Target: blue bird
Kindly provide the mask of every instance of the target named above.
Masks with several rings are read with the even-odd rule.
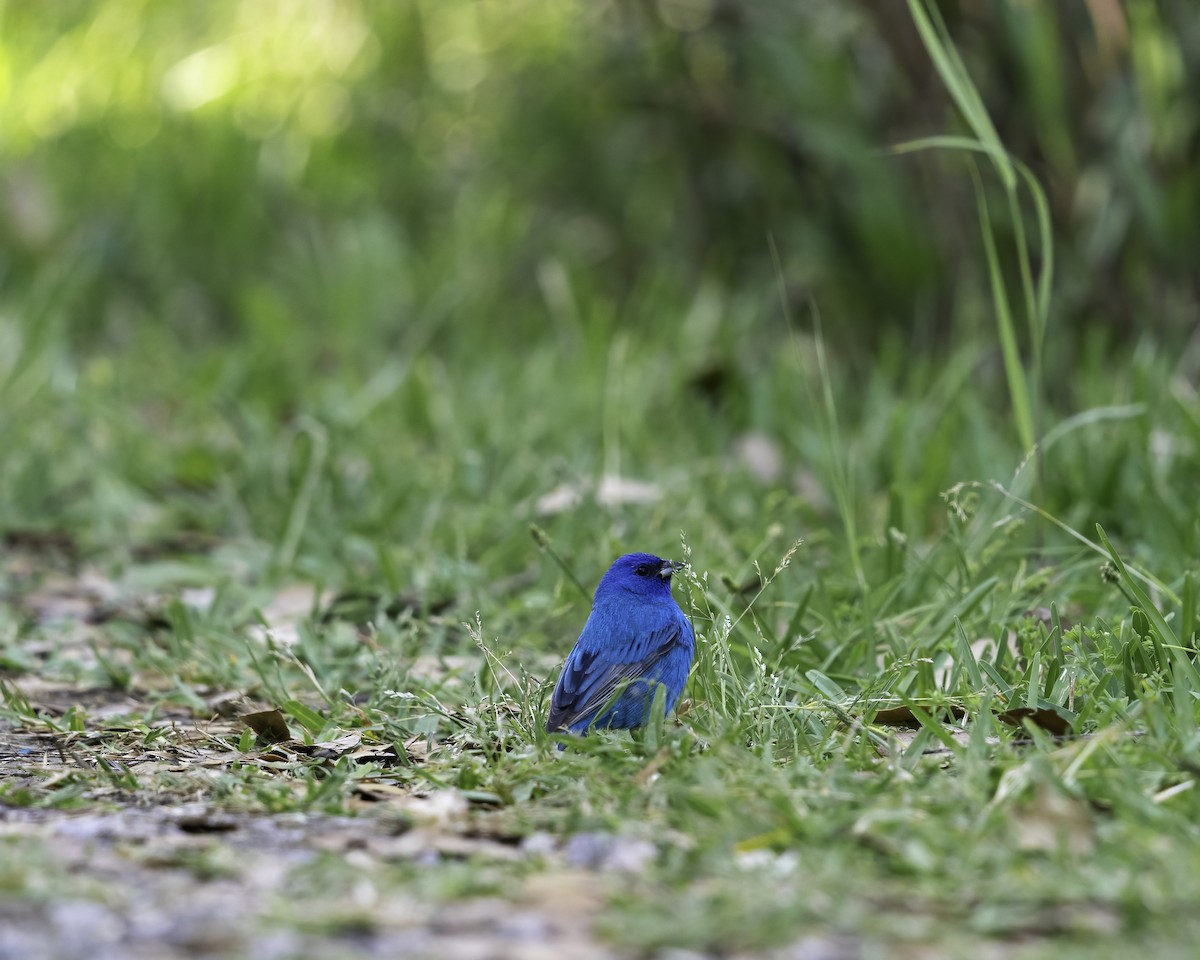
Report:
[[[658,689],[662,688],[665,713],[672,711],[686,683],[694,651],[694,637],[691,624],[672,596],[671,577],[684,564],[643,553],[632,553],[618,558],[602,579],[595,594],[592,611],[572,651],[567,658],[552,697],[546,727],[549,732],[585,733],[591,726],[624,729],[642,726]]]

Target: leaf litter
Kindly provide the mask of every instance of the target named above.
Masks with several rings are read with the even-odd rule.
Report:
[[[0,726],[0,881],[53,883],[47,894],[18,908],[0,906],[0,958],[86,958],[217,955],[344,957],[392,955],[440,957],[621,956],[595,942],[590,921],[605,898],[603,876],[626,870],[631,860],[623,839],[602,834],[561,842],[541,833],[525,837],[490,820],[463,790],[413,788],[379,775],[353,786],[347,806],[352,815],[294,811],[276,814],[239,810],[215,800],[187,800],[189,796],[213,796],[209,779],[232,768],[304,763],[325,750],[351,759],[364,748],[358,733],[308,745],[287,737],[248,754],[225,745],[236,740],[239,721],[186,722],[175,716],[169,742],[147,750],[141,731],[101,730],[37,732],[5,719]],[[500,896],[476,896],[445,903],[435,891],[417,898],[395,882],[397,869],[459,862],[485,868],[527,862],[546,870]],[[254,723],[278,735],[288,730],[282,712],[260,711]],[[584,888],[573,877],[583,868],[591,880]],[[336,882],[320,883],[325,862]],[[580,854],[581,844],[605,853]],[[635,856],[653,857],[651,845]]]
[[[182,702],[154,676],[131,673],[123,688],[94,682],[104,659],[118,656],[103,631],[116,618],[151,627],[170,596],[135,593],[93,571],[73,572],[74,553],[53,557],[66,570],[42,568],[37,557],[6,567],[7,599],[28,626],[12,659],[35,668],[0,673],[0,888],[24,892],[0,902],[0,959],[121,958],[245,955],[260,957],[575,957],[602,960],[623,955],[597,943],[591,927],[613,877],[656,856],[655,848],[599,833],[571,841],[515,831],[487,813],[484,793],[410,785],[389,777],[387,769],[422,753],[426,743],[417,736],[404,746],[366,741],[361,731],[338,731],[324,740],[311,736],[324,719],[297,700],[273,705],[255,691],[197,688]],[[287,774],[337,762],[368,771],[347,790],[342,813],[311,810],[271,813],[267,803],[247,795],[246,771],[258,770],[274,789],[296,794],[317,782]],[[458,862],[484,872],[530,863],[499,895],[474,894],[447,898],[428,882],[400,881],[407,871]],[[323,606],[335,610],[337,597],[295,585],[264,607],[258,639],[288,646],[296,641],[300,623]],[[181,602],[201,613],[217,601],[213,588],[191,587],[176,593]],[[444,658],[425,658],[424,671],[446,670]],[[396,609],[415,608],[408,597]],[[254,734],[247,750],[242,731]]]
[[[105,646],[105,625],[122,618],[152,627],[171,594],[137,592],[96,577],[43,576],[31,565],[23,572],[31,592],[14,598],[34,629],[22,637],[23,647],[55,668],[38,674],[20,670],[5,681],[0,724],[0,885],[26,891],[24,900],[0,908],[0,958],[238,956],[622,957],[596,940],[593,924],[610,894],[657,862],[661,849],[649,840],[594,829],[563,837],[514,825],[490,793],[423,784],[389,772],[397,764],[421,763],[430,741],[419,735],[402,744],[377,742],[357,730],[339,730],[301,700],[270,703],[263,691],[196,687],[183,702],[151,674],[131,674],[125,687],[85,682],[120,651]],[[263,606],[257,642],[292,646],[306,618],[359,620],[348,598],[293,584]],[[1040,796],[1025,807],[1018,822],[1022,849],[1087,849],[1056,800]],[[298,796],[322,780],[292,775],[334,766],[357,769],[334,812]],[[422,871],[455,863],[489,879],[448,897]],[[441,654],[413,659],[414,672],[434,676],[471,670],[471,658]],[[435,605],[409,597],[391,604],[369,597],[354,609],[431,613]],[[181,603],[202,612],[218,602],[218,590],[191,586],[175,593]],[[906,729],[920,724],[903,704],[874,712],[873,723]],[[1049,711],[1016,708],[998,717],[1008,723],[1031,722],[1054,734]],[[666,755],[659,753],[637,779],[643,786],[653,780]]]

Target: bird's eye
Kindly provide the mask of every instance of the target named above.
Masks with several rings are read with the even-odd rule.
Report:
[[[635,569],[635,574],[642,577],[647,576],[650,572],[650,567],[645,564],[640,564]]]

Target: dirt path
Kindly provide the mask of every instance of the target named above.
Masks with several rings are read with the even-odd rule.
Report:
[[[0,807],[0,958],[16,960],[251,956],[260,959],[290,957],[595,958],[619,956],[594,942],[591,927],[602,886],[596,874],[567,867],[532,873],[515,887],[496,894],[439,899],[436,874],[466,871],[467,851],[476,865],[498,856],[473,841],[423,828],[399,830],[381,818],[299,814],[241,815],[217,812],[201,803],[152,808],[118,807],[99,812],[35,811]],[[522,848],[496,844],[504,861],[541,859],[537,841]]]

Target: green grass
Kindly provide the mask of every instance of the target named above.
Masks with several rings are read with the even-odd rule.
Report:
[[[31,296],[0,321],[8,358],[0,373],[0,525],[7,537],[0,587],[0,745],[0,811],[144,810],[198,801],[221,813],[376,817],[380,838],[420,831],[477,843],[428,863],[398,845],[369,872],[382,894],[437,905],[524,894],[540,875],[563,871],[563,841],[590,832],[653,843],[654,854],[629,874],[598,871],[587,882],[599,938],[638,957],[672,945],[722,955],[826,937],[867,956],[959,956],[992,947],[1013,956],[1191,956],[1200,888],[1200,675],[1196,672],[1200,403],[1186,378],[1195,361],[1145,339],[1120,358],[1080,343],[1065,394],[1039,366],[1048,326],[1049,247],[1043,196],[977,113],[968,123],[975,137],[912,143],[984,152],[999,174],[1015,232],[1016,273],[1001,266],[980,172],[981,289],[964,296],[964,313],[995,317],[996,340],[965,318],[943,351],[913,353],[903,333],[881,331],[864,358],[832,351],[820,332],[840,319],[787,318],[768,294],[643,279],[619,302],[565,276],[519,345],[475,295],[397,327],[360,318],[394,249],[387,233],[365,229],[311,281],[345,325],[296,318],[265,290],[247,303],[247,335],[197,343],[185,328],[143,319],[132,336],[78,346],[65,303]],[[697,659],[680,716],[632,736],[550,737],[542,728],[549,688],[588,611],[587,593],[615,555],[638,548],[690,561],[675,590],[697,629]],[[270,923],[313,931],[371,931],[381,919],[346,894],[366,867],[330,850],[287,869],[286,896],[268,905]],[[113,896],[63,869],[39,841],[1,837],[0,893],[29,902]],[[174,853],[163,862],[203,881],[239,873],[221,847]],[[613,473],[657,487],[651,502],[597,502],[601,479]],[[780,469],[761,477],[737,450],[751,431],[775,446]],[[984,109],[944,47],[936,59],[963,109]],[[236,717],[277,710],[288,736],[255,735]],[[540,498],[564,486],[580,492],[575,505],[547,513]],[[1036,221],[1044,274],[1034,272],[1021,217]],[[561,844],[548,854],[502,855],[545,833]],[[1008,300],[1025,305],[1029,331],[1018,331]],[[424,795],[451,800],[452,813],[431,814]],[[1019,209],[1016,184],[1033,185],[1033,208]]]
[[[662,323],[613,356],[579,353],[566,391],[556,345],[534,346],[515,378],[469,356],[418,356],[366,414],[346,416],[370,387],[345,372],[303,387],[294,418],[273,422],[253,411],[277,400],[275,383],[234,352],[186,365],[182,353],[124,358],[120,377],[79,371],[65,400],[50,377],[29,392],[21,422],[8,424],[6,515],[44,534],[63,532],[76,558],[15,545],[5,572],[5,719],[72,744],[77,764],[66,776],[28,776],[0,785],[5,804],[73,809],[197,798],[234,811],[363,812],[353,797],[374,783],[463,792],[480,816],[516,836],[604,831],[654,842],[659,856],[627,883],[597,882],[601,935],[638,953],[668,944],[723,951],[772,947],[811,933],[955,953],[987,940],[1083,956],[1150,939],[1164,955],[1193,938],[1198,869],[1195,523],[1182,491],[1195,470],[1195,400],[1172,391],[1165,360],[1142,351],[1129,371],[1077,370],[1081,387],[1137,410],[1118,419],[1082,420],[1045,452],[1046,500],[1034,508],[1008,424],[964,373],[995,362],[966,344],[926,384],[844,383],[832,361],[829,386],[843,441],[830,444],[808,346],[787,334],[751,384],[787,467],[780,480],[763,484],[731,457],[732,423],[660,376],[675,330]],[[614,553],[640,547],[691,560],[677,593],[697,625],[697,661],[683,718],[634,738],[602,733],[559,753],[541,728],[549,682],[587,613],[586,599],[528,531],[536,522],[568,569],[590,587]],[[558,484],[595,482],[609,437],[626,474],[661,484],[661,500],[537,515],[536,499]],[[75,584],[82,569],[109,586],[111,619],[92,627],[32,616],[53,574]],[[272,645],[254,628],[278,591],[295,582],[358,597],[314,602],[293,646]],[[295,743],[272,749],[232,722],[208,722],[216,695],[233,690],[283,714]],[[86,698],[56,716],[21,698],[32,676],[132,701],[126,715],[92,717]],[[186,748],[199,721],[202,746],[230,757],[207,777],[138,768],[145,751]],[[436,899],[475,895],[450,862],[417,880],[399,869],[386,880]],[[997,719],[1018,706],[1058,712],[1072,728],[1064,739]],[[873,721],[878,709],[906,705],[921,726],[914,739]],[[306,749],[351,734],[400,760]],[[477,867],[491,890],[539,866],[490,864],[484,852]],[[219,392],[231,375],[249,392],[240,408]],[[70,362],[62,355],[32,358],[28,371]],[[1015,637],[980,654],[977,639]]]

